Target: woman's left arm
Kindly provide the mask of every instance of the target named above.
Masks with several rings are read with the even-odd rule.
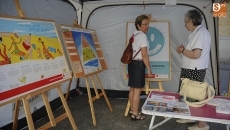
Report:
[[[197,48],[196,48],[192,50],[187,50],[185,49],[181,50],[181,53],[185,56],[191,59],[196,59],[200,58],[202,50]]]
[[[150,64],[148,55],[147,51],[147,47],[142,47],[141,49],[141,53],[143,60],[144,63],[148,71],[148,74],[152,74],[150,67]]]

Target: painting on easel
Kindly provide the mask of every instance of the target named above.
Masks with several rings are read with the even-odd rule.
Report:
[[[71,60],[71,65],[76,77],[78,78],[83,76],[85,75],[89,75],[93,73],[99,72],[103,70],[108,69],[107,68],[102,51],[100,47],[98,39],[94,30],[72,27],[61,25],[62,34],[64,38],[67,51],[68,51],[70,62]]]
[[[56,30],[55,23],[52,21],[25,19],[21,19],[6,17],[0,17],[0,104],[10,98],[16,97],[20,95],[26,94],[61,81],[64,81],[71,78],[64,54],[63,53],[60,41]]]

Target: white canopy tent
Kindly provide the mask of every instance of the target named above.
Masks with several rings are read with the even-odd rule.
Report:
[[[178,0],[176,5],[165,5],[165,1],[161,0],[149,0],[141,1],[137,0],[127,1],[121,1],[115,0],[111,1],[105,0],[107,1],[98,1],[84,2],[83,6],[82,15],[82,22],[83,27],[96,30],[99,40],[101,46],[105,57],[106,62],[108,66],[108,70],[104,71],[99,74],[105,89],[114,90],[128,90],[127,82],[123,76],[123,65],[120,61],[120,58],[126,45],[126,22],[134,22],[136,17],[141,14],[150,14],[152,18],[158,21],[170,21],[170,33],[171,55],[171,81],[163,81],[163,87],[165,91],[169,91],[176,92],[178,89],[181,61],[181,57],[176,51],[176,47],[182,44],[186,45],[188,40],[189,33],[184,26],[184,14],[187,10],[192,9],[196,9],[200,11],[203,15],[203,19],[202,26],[206,27],[210,31],[212,38],[211,52],[209,68],[207,70],[206,77],[205,81],[206,81],[215,87],[218,92],[218,34],[218,28],[214,18],[212,15],[212,0],[195,0],[191,1],[187,0]],[[85,82],[81,81],[81,86],[85,86]],[[156,86],[156,83],[152,82],[150,86]]]
[[[171,58],[171,80],[163,82],[163,86],[165,90],[175,92],[178,90],[178,86],[181,62],[181,56],[176,53],[175,49],[178,45],[187,43],[189,33],[184,26],[184,13],[189,9],[198,9],[203,15],[204,19],[202,26],[207,27],[211,34],[212,38],[212,42],[209,68],[207,71],[207,75],[205,80],[218,89],[218,25],[212,15],[212,5],[213,1],[209,0],[178,0],[176,5],[165,6],[165,0],[146,0],[142,1],[138,0],[127,1],[115,0],[107,0],[103,1],[93,1],[83,2],[82,15],[80,20],[83,27],[96,30],[97,34],[108,68],[109,69],[99,73],[99,76],[103,85],[104,89],[109,90],[126,91],[130,88],[127,85],[127,80],[124,80],[123,73],[123,65],[120,61],[120,58],[126,45],[126,22],[133,22],[139,14],[150,14],[152,18],[158,21],[170,21],[170,36]],[[58,24],[72,25],[74,19],[76,19],[76,15],[80,16],[81,9],[78,6],[75,11],[68,3],[63,2],[68,0],[40,0],[20,0],[21,6],[26,15],[27,18],[37,18],[54,20]],[[13,121],[13,103],[0,108],[0,127],[8,124]],[[13,0],[0,0],[0,14],[8,16],[18,16]],[[30,103],[32,113],[37,111],[44,105],[41,99]],[[49,94],[49,100],[50,102],[57,98],[57,92],[52,90]],[[68,82],[63,84],[63,92],[66,92]],[[74,89],[77,81],[73,80],[71,89]],[[80,86],[84,87],[85,83],[84,79],[81,79]],[[69,0],[73,3],[75,3],[75,7],[78,5],[79,1],[73,0]],[[19,115],[19,119],[25,117],[23,112]],[[156,83],[152,82],[150,86],[156,86]],[[38,115],[42,115],[40,112]]]

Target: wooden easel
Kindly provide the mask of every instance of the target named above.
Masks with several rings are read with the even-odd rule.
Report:
[[[22,96],[23,105],[25,113],[28,126],[29,130],[33,130],[35,129],[34,126],[30,110],[29,103],[28,99],[29,99],[37,95],[42,95],[43,100],[47,111],[50,122],[46,124],[39,128],[37,129],[41,130],[48,129],[48,128],[56,126],[56,124],[67,117],[68,117],[72,126],[74,130],[78,130],[67,104],[65,98],[61,89],[61,86],[62,82],[55,84],[44,88],[40,90],[33,92],[23,97]],[[54,118],[50,105],[48,99],[47,92],[52,89],[53,89],[56,88],[63,105],[66,112],[60,116],[56,118]],[[19,100],[17,100],[14,112],[14,117],[13,126],[12,130],[16,130],[17,128],[17,124],[19,109]],[[63,82],[65,82],[64,80]]]
[[[146,81],[145,83],[145,87],[141,90],[146,92],[144,93],[147,95],[152,91],[159,91],[164,92],[164,90],[162,84],[163,81],[162,80],[160,81],[155,81],[153,82],[158,82],[158,87],[160,87],[156,89],[154,88],[150,88],[150,81]],[[126,107],[125,114],[123,115],[127,116],[130,109],[130,104],[129,99]]]
[[[112,110],[112,108],[107,96],[104,90],[100,80],[97,74],[99,72],[94,72],[96,73],[92,73],[84,76],[86,84],[87,92],[90,106],[92,117],[93,123],[95,127],[96,125],[96,119],[93,105],[93,101],[97,100],[98,99],[103,96],[104,96],[105,99],[107,103],[110,110],[111,112]],[[91,94],[91,92],[88,79],[90,78],[92,84],[95,92],[96,96],[92,97]],[[99,85],[100,85],[101,93],[98,93],[97,87],[96,87],[94,78],[95,76]],[[78,22],[74,19],[73,24],[74,27],[82,28],[82,26],[76,23]],[[69,92],[71,84],[71,80],[69,83],[69,88],[68,86],[66,97],[66,101],[68,98]],[[72,77],[74,74],[74,72],[72,72]]]
[[[60,89],[61,84],[53,88],[57,88],[58,93],[61,100],[63,104],[64,108],[66,112],[67,113],[65,113],[54,119],[54,117],[51,109],[50,106],[46,92],[46,91],[43,93],[42,94],[43,99],[45,103],[45,108],[46,106],[47,111],[50,121],[50,122],[46,124],[39,128],[39,130],[45,130],[51,127],[52,125],[53,127],[57,125],[55,124],[61,121],[67,117],[68,117],[72,126],[74,130],[78,130],[73,118],[68,106],[64,96],[63,95],[61,88]]]
[[[30,93],[25,96],[23,96],[21,100],[22,100],[26,118],[29,130],[33,130],[35,129],[34,126],[30,110],[29,103],[28,99],[29,99],[37,95],[42,95],[43,100],[47,111],[50,122],[46,124],[39,128],[39,130],[47,129],[51,127],[52,126],[56,126],[56,124],[67,117],[68,117],[72,126],[74,130],[78,130],[76,125],[74,121],[68,106],[66,101],[63,95],[63,93],[60,87],[62,82],[68,81],[66,80],[52,85],[51,85],[37,91],[33,92]],[[65,113],[58,117],[54,119],[54,118],[48,99],[47,92],[52,89],[53,89],[56,88],[58,92],[60,98],[65,109],[66,113]],[[19,109],[20,99],[17,98],[16,101],[14,113],[13,127],[12,130],[16,130],[17,128]],[[18,0],[14,0],[18,12],[18,16],[25,19],[26,17],[20,6],[20,4]],[[72,78],[71,79],[72,81]]]
[[[71,88],[72,78],[69,82],[66,94],[65,98],[67,102],[69,96],[70,86]],[[74,19],[73,24],[74,27],[77,27],[82,28],[82,26],[78,24],[77,25],[76,19]],[[73,71],[71,73],[73,79],[74,75],[74,72]]]
[[[73,25],[75,27],[83,28],[82,27],[82,25],[77,24],[76,18],[75,20],[74,18]]]
[[[13,125],[12,130],[16,130],[17,129],[17,125],[18,121],[17,123],[18,119],[19,111],[20,104],[20,100],[17,100],[15,104],[14,114]],[[18,17],[23,19],[24,18],[26,17],[25,13],[24,13],[22,9],[21,11],[21,7],[20,4],[18,0],[14,0],[15,5],[18,13]]]
[[[112,110],[112,108],[109,101],[107,96],[104,90],[100,80],[97,74],[98,73],[95,73],[84,77],[85,79],[86,85],[88,96],[90,106],[92,117],[93,123],[95,127],[96,125],[96,119],[93,105],[93,101],[97,100],[98,99],[103,96],[104,96],[105,99],[107,103],[110,110],[111,112]],[[92,97],[91,94],[89,83],[88,78],[90,77],[92,83],[96,96]],[[100,86],[101,92],[102,93],[98,93],[97,87],[96,87],[93,76],[95,76]]]
[[[18,17],[21,18],[26,18],[26,15],[25,14],[21,8],[19,1],[20,0],[14,0],[15,5],[18,13]]]
[[[12,130],[16,130],[17,129],[17,125],[18,121],[17,123],[18,119],[19,111],[19,105],[20,107],[19,103],[20,105],[20,100],[17,100],[15,104],[14,115],[13,123]]]

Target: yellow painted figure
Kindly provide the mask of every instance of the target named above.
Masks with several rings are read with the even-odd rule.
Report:
[[[12,48],[13,45],[14,47],[14,51],[10,54],[14,54],[20,57],[20,58],[24,58],[27,59],[28,58],[28,54],[20,50],[19,49],[17,44],[20,44],[21,40],[22,42],[21,37],[19,42],[16,42],[14,36],[12,35],[11,34],[10,38],[12,41],[10,48],[8,50],[9,52]],[[16,35],[15,33],[15,37],[19,37]]]
[[[0,42],[3,47],[3,51],[0,47],[0,55],[3,59],[4,60],[0,60],[0,67],[1,65],[10,64],[11,63],[10,58],[7,56],[6,51],[6,45],[3,44],[3,41],[1,36],[0,38]]]
[[[54,59],[54,57],[50,54],[48,49],[45,47],[44,43],[40,37],[38,40],[39,43],[42,43],[43,49],[43,53],[45,57],[45,59],[50,59],[50,58]]]

